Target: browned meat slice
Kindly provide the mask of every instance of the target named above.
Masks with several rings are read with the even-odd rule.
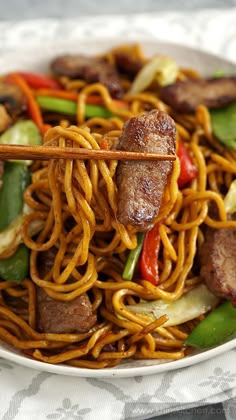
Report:
[[[92,312],[92,306],[87,294],[85,293],[77,297],[71,301],[65,302],[53,299],[47,295],[45,291],[38,287],[37,290],[37,321],[39,330],[44,332],[57,333],[70,333],[74,332],[81,333],[86,332],[95,325],[97,319],[96,314]],[[53,248],[40,254],[39,262],[39,273],[42,278],[51,270],[56,256],[56,249]]]
[[[38,288],[37,294],[38,312],[38,327],[40,331],[54,333],[71,333],[75,332],[80,333],[86,332],[96,324],[96,315],[92,311],[92,306],[87,294],[83,294],[68,302],[64,302],[53,299],[46,294],[43,289]]]
[[[164,102],[165,102],[178,112],[185,113],[191,113],[196,109],[197,105],[202,104],[210,108],[217,108],[236,101],[236,77],[221,77],[223,78],[199,79],[190,79],[186,81],[178,81],[174,84],[164,87],[160,91],[160,95]]]
[[[0,82],[0,104],[4,105],[4,106],[9,114],[13,116],[17,115],[23,110],[26,108],[26,102],[25,98],[20,89],[18,86],[8,83]]]
[[[143,66],[144,63],[131,57],[127,52],[116,52],[115,55],[115,60],[116,66],[119,72],[123,73],[131,77],[134,77],[140,71]]]
[[[43,278],[49,273],[53,266],[55,258],[57,253],[57,249],[54,247],[44,252],[40,252],[38,256],[38,267],[39,275],[42,279]]]
[[[4,161],[1,161],[0,159],[0,178],[1,180],[4,170]]]
[[[62,76],[67,76],[71,78],[80,78],[84,79],[87,83],[94,83],[98,82],[106,86],[110,93],[112,97],[118,98],[122,96],[123,92],[122,87],[120,83],[118,75],[114,66],[106,61],[92,57],[88,57],[80,55],[64,55],[56,58],[51,64],[51,68],[53,72],[57,75]]]
[[[158,214],[162,200],[163,191],[168,179],[168,175],[171,173],[173,164],[169,161],[120,161],[118,165],[117,174],[118,198],[118,212],[117,217],[121,224],[134,226],[139,231],[143,231],[150,230],[154,224],[154,220]],[[128,151],[143,152],[150,152],[164,154],[175,154],[175,139],[176,133],[175,124],[172,118],[162,111],[154,110],[139,117],[131,118],[124,126],[123,132],[120,137],[119,149]]]
[[[2,180],[2,176],[4,172],[4,161],[0,161],[0,190],[2,188],[2,184],[3,184]]]
[[[206,228],[205,241],[201,249],[200,256],[200,264],[201,268],[200,272],[201,276],[206,283],[209,289],[217,296],[230,300],[235,301],[236,299],[236,229],[216,229]]]
[[[0,105],[0,133],[4,132],[10,125],[12,121],[9,115],[6,110],[6,108],[2,105]]]

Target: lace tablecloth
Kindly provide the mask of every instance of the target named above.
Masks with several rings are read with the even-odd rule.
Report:
[[[2,420],[55,419],[77,420],[81,419],[92,420],[144,419],[170,412],[223,401],[227,420],[236,419],[236,348],[225,354],[190,367],[146,377],[102,379],[72,377],[62,376],[46,372],[42,372],[17,365],[7,360],[0,359],[0,379],[1,383],[0,404],[0,415]],[[121,36],[128,40],[134,40],[142,38],[165,40],[196,47],[219,54],[236,62],[236,8],[224,10],[207,10],[195,12],[158,13],[128,16],[104,16],[62,20],[39,20],[20,22],[0,22],[0,53],[38,44],[42,46],[51,41],[65,41],[94,37],[98,38]]]

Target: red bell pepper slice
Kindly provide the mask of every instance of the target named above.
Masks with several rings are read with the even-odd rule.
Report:
[[[38,89],[42,88],[49,89],[60,89],[61,87],[60,83],[56,80],[48,76],[42,74],[26,72],[18,72],[18,73],[32,89]]]
[[[178,186],[181,187],[183,186],[197,177],[198,171],[187,149],[184,145],[182,141],[179,140],[178,143],[177,151],[177,155],[180,161],[180,172],[178,180]]]
[[[156,286],[159,282],[158,258],[160,247],[160,236],[159,229],[160,223],[157,223],[150,231],[146,232],[144,239],[142,251],[140,261],[140,269],[143,279],[149,281]]]

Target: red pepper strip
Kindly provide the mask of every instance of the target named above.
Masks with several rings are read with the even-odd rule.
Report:
[[[184,145],[182,141],[179,140],[178,143],[177,151],[177,155],[180,161],[180,172],[178,180],[178,186],[181,187],[183,186],[197,177],[198,171],[188,151]]]
[[[159,229],[160,223],[157,223],[150,231],[146,232],[144,239],[142,251],[140,261],[140,268],[141,274],[143,279],[148,281],[155,285],[159,283],[158,257],[160,246],[160,238]]]
[[[109,145],[108,140],[104,137],[100,143],[100,148],[104,150],[109,150]]]
[[[64,99],[71,100],[76,102],[78,99],[78,93],[61,89],[55,89],[41,88],[36,90],[36,96],[46,96],[59,98]]]
[[[17,85],[21,90],[26,98],[27,104],[28,113],[30,117],[35,123],[43,135],[45,132],[48,128],[48,126],[45,127],[42,116],[41,111],[38,105],[30,88],[26,82],[19,74],[15,73],[12,73],[7,75],[6,80],[12,83]]]
[[[48,76],[42,74],[25,72],[18,72],[19,75],[25,80],[28,85],[29,86],[34,89],[44,88],[53,89],[59,89],[61,88],[61,84],[56,80]]]

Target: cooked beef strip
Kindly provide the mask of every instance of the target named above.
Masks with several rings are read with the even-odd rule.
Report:
[[[118,70],[120,72],[131,77],[134,77],[140,71],[144,64],[144,63],[138,60],[131,57],[129,53],[125,52],[116,52],[114,56],[115,58],[115,63]]]
[[[0,178],[1,180],[4,170],[4,161],[1,161],[0,159]]]
[[[2,180],[2,176],[4,172],[4,161],[1,161],[0,159],[0,190],[2,188],[2,184],[3,184]]]
[[[12,120],[10,116],[6,110],[5,106],[0,104],[0,133],[2,133],[8,129],[12,122]]]
[[[51,68],[53,72],[57,75],[62,76],[67,76],[71,78],[80,78],[84,79],[87,83],[94,83],[98,82],[104,85],[109,91],[112,97],[116,98],[120,98],[123,94],[123,90],[119,80],[119,78],[115,68],[113,65],[101,59],[86,56],[78,55],[64,55],[56,58],[51,64]]]
[[[183,113],[190,113],[195,111],[197,105],[201,104],[211,108],[217,108],[236,101],[236,77],[224,77],[220,78],[200,79],[191,79],[184,81],[178,81],[175,83],[165,87],[161,88],[160,93],[161,98],[176,111]]]
[[[22,92],[19,87],[13,84],[7,83],[6,83],[2,81],[0,83],[0,104],[5,105],[3,106],[7,109],[6,110],[10,115],[11,116],[15,116],[22,112],[22,111],[26,109],[26,100]]]
[[[37,287],[37,319],[38,329],[43,332],[58,333],[74,333],[72,332],[82,333],[86,332],[95,325],[97,319],[96,315],[92,311],[92,306],[87,294],[85,293],[77,297],[71,301],[66,302],[53,299],[41,288]],[[39,274],[42,279],[48,272],[49,272],[53,265],[56,254],[56,249],[54,247],[48,251],[40,253],[38,264]]]
[[[75,298],[74,300],[66,302],[56,300],[49,297],[43,289],[38,288],[37,294],[38,312],[38,327],[40,331],[54,333],[82,333],[86,332],[96,324],[96,314],[92,313],[92,306],[87,294],[85,293]]]
[[[118,165],[117,172],[118,202],[118,212],[117,217],[120,223],[133,226],[139,231],[146,231],[151,229],[158,214],[162,200],[163,191],[173,167],[173,163],[169,161],[120,161]],[[118,149],[137,152],[148,152],[164,154],[175,154],[175,139],[176,133],[175,124],[172,118],[162,111],[154,110],[139,117],[132,118],[126,122],[120,137]]]
[[[236,229],[215,229],[207,227],[205,233],[205,240],[200,251],[200,275],[206,283],[208,287],[215,295],[235,302],[236,298]]]

